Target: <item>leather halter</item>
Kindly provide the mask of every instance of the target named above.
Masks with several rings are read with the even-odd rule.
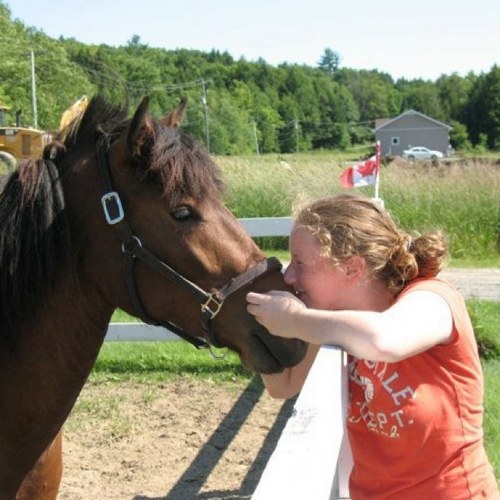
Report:
[[[128,288],[136,313],[147,324],[163,326],[198,348],[221,347],[216,341],[213,329],[213,320],[221,310],[227,298],[241,288],[249,285],[258,278],[272,271],[281,270],[282,266],[281,262],[273,257],[264,260],[232,279],[221,288],[212,292],[207,292],[191,281],[177,272],[173,268],[146,249],[139,238],[135,236],[125,218],[124,208],[119,195],[113,188],[112,179],[107,156],[103,146],[98,144],[97,151],[97,163],[101,174],[104,191],[101,201],[105,217],[108,224],[116,228],[122,241],[122,250],[126,260],[125,275]],[[169,321],[161,321],[153,319],[146,311],[140,297],[134,275],[134,263],[137,257],[154,270],[193,295],[200,304],[201,310],[201,321],[204,338],[188,333]]]

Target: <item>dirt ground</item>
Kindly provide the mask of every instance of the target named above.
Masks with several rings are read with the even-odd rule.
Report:
[[[285,403],[271,399],[256,380],[221,384],[208,381],[186,379],[172,382],[151,384],[114,382],[88,383],[82,393],[75,408],[65,426],[64,457],[64,473],[59,496],[59,500],[118,500],[127,499],[142,500],[239,499],[250,498],[292,408],[292,402]]]

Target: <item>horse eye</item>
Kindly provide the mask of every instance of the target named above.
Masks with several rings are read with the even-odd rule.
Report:
[[[172,213],[172,216],[175,220],[180,221],[184,221],[192,217],[192,212],[190,208],[190,207],[183,205],[184,206],[179,206],[174,209]]]

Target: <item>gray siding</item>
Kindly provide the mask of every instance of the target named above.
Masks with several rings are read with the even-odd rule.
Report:
[[[449,147],[449,131],[451,127],[419,113],[414,111],[408,111],[396,118],[382,125],[375,131],[376,139],[381,145],[381,155],[401,155],[404,150],[414,146],[423,146],[431,149],[440,151],[446,155]],[[395,137],[400,143],[395,144]]]

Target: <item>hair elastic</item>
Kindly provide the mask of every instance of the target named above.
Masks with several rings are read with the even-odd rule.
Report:
[[[407,247],[407,251],[410,252],[412,243],[413,241],[411,236],[408,237]]]

